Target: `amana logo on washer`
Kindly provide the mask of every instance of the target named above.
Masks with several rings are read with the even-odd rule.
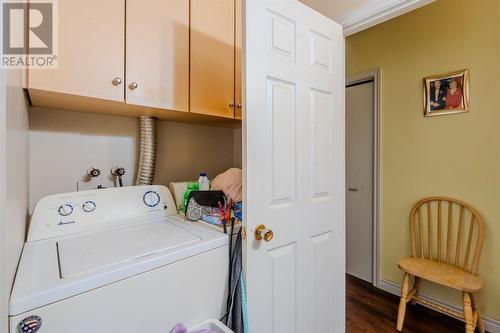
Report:
[[[18,332],[21,333],[33,333],[38,332],[42,325],[42,320],[40,316],[34,315],[33,315],[23,319],[18,325]]]

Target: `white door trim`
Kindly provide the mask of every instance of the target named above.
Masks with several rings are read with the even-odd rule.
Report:
[[[378,24],[416,9],[431,3],[436,0],[372,0],[366,4],[352,11],[337,19],[336,21],[344,27],[344,35],[348,36]]]
[[[376,68],[368,71],[351,75],[346,80],[346,87],[353,84],[360,83],[364,81],[373,80],[374,88],[374,106],[373,129],[373,151],[374,155],[373,164],[373,247],[373,257],[372,280],[372,284],[379,289],[380,285],[379,260],[380,256],[380,173],[380,103],[380,69]]]

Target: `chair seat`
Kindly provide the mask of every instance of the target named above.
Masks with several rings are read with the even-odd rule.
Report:
[[[475,275],[455,266],[427,259],[409,257],[405,257],[399,261],[399,268],[410,274],[441,285],[466,292],[478,292],[482,287],[482,280],[479,276]]]

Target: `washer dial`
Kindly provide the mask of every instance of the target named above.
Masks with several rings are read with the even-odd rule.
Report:
[[[62,216],[66,216],[70,215],[73,211],[73,206],[70,204],[62,204],[58,209],[58,213]]]
[[[82,210],[87,213],[93,212],[96,208],[96,203],[92,201],[86,201],[82,206]]]
[[[146,192],[145,193],[143,196],[143,201],[146,206],[150,207],[154,207],[158,205],[160,201],[160,195],[155,191],[151,190]]]

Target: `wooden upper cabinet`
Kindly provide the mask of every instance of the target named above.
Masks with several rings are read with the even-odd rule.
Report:
[[[242,119],[242,106],[243,108],[242,99],[242,43],[243,33],[242,29],[243,25],[242,18],[242,0],[235,0],[235,7],[236,5],[235,14],[235,102],[236,106],[235,111],[235,119]]]
[[[183,0],[126,0],[126,23],[126,100],[128,104],[132,104],[181,111],[188,111],[189,95],[189,1]]]
[[[191,44],[190,67],[190,112],[232,118],[235,114],[235,34],[235,0],[191,0]]]
[[[74,0],[66,1],[58,1],[58,68],[53,70],[30,69],[28,75],[28,88],[119,101],[124,101],[124,66],[125,0]]]
[[[241,119],[241,88],[242,0],[66,0],[58,2],[58,38],[57,43],[58,69],[28,69],[27,87],[34,106],[61,108],[124,115],[138,115],[149,114],[164,119],[171,119],[177,110],[176,120],[184,117],[190,122],[213,119],[204,115],[219,117],[218,121],[229,122],[235,119]]]

